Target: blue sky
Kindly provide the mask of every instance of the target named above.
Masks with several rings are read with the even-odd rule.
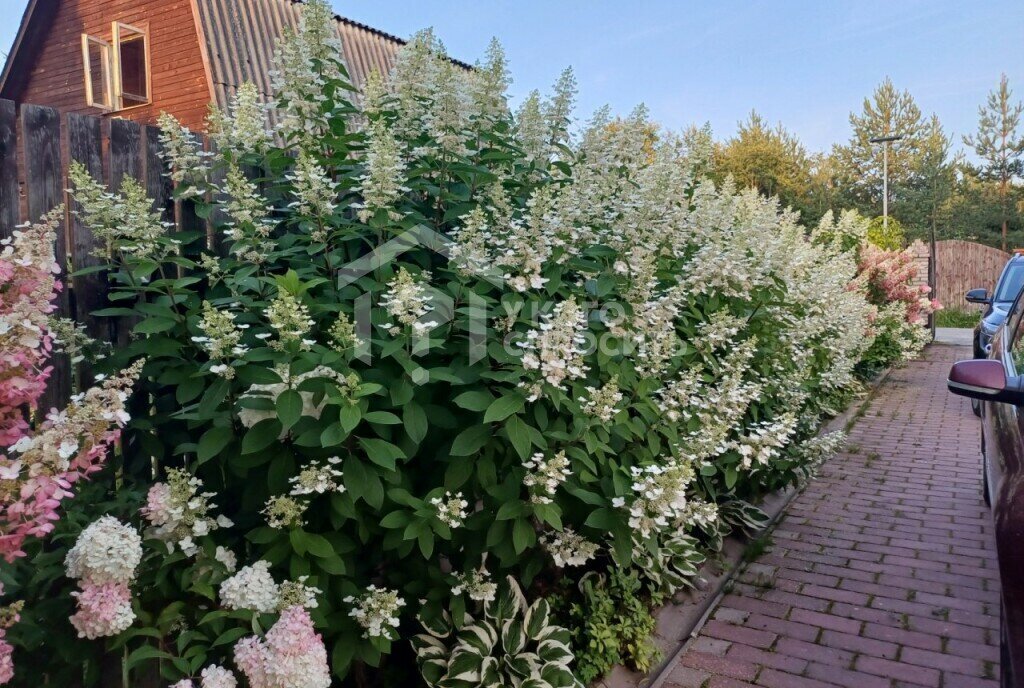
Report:
[[[776,0],[772,2],[739,1],[605,0],[334,0],[334,7],[344,15],[401,36],[432,25],[453,55],[470,62],[481,56],[491,36],[498,36],[510,57],[516,98],[534,88],[547,89],[564,66],[574,66],[580,85],[579,114],[584,117],[604,103],[623,113],[644,101],[658,122],[673,128],[709,121],[720,139],[729,135],[753,107],[772,122],[781,121],[813,150],[822,150],[849,136],[848,116],[887,74],[899,88],[909,89],[926,115],[935,112],[956,138],[976,127],[977,108],[1005,71],[1018,99],[1024,96],[1024,2],[1005,0],[974,2],[938,0]],[[10,46],[26,0],[4,0],[0,5],[0,46]]]

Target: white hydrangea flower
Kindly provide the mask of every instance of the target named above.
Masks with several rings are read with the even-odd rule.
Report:
[[[479,569],[467,572],[454,574],[457,582],[451,591],[453,595],[458,596],[464,593],[472,600],[483,602],[493,601],[496,597],[497,589],[497,584],[492,581],[485,565],[481,565]]]
[[[405,602],[396,591],[378,588],[370,584],[364,594],[357,598],[352,596],[346,597],[344,601],[355,606],[349,613],[365,630],[364,637],[369,638],[382,638],[390,640],[396,640],[395,632],[399,624],[399,613]]]
[[[220,597],[223,606],[228,609],[249,610],[261,613],[270,613],[277,610],[280,597],[280,588],[269,571],[270,565],[267,561],[261,560],[250,566],[243,567],[233,576],[225,580],[220,586]]]
[[[143,554],[141,537],[135,529],[118,521],[115,517],[107,515],[100,518],[84,529],[66,556],[65,562],[66,572],[68,577],[98,584],[107,583],[129,583],[134,580],[136,571]]]
[[[584,565],[594,557],[599,549],[599,545],[588,540],[571,529],[567,527],[565,530],[541,537],[541,543],[550,554],[558,567],[572,567]]]
[[[523,479],[523,484],[530,490],[532,502],[536,504],[550,504],[559,486],[572,474],[570,461],[566,456],[564,451],[560,451],[549,459],[545,458],[544,453],[536,453],[529,459],[524,462],[527,472]]]
[[[435,497],[430,500],[436,511],[437,518],[443,523],[454,529],[463,525],[467,514],[466,510],[469,504],[463,497],[463,493],[459,492],[454,495],[448,490],[443,497]]]

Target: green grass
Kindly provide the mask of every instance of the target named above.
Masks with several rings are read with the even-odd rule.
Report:
[[[938,311],[935,315],[936,327],[959,328],[973,328],[978,324],[980,317],[980,313],[976,311],[961,310],[953,309],[944,309]]]

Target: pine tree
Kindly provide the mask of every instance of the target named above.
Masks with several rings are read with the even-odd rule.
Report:
[[[984,178],[998,183],[1001,215],[1002,249],[1007,251],[1007,238],[1009,221],[1012,210],[1010,200],[1010,187],[1015,177],[1020,177],[1024,168],[1024,136],[1019,130],[1021,116],[1024,111],[1024,105],[1011,103],[1012,93],[1008,85],[1008,79],[1004,73],[997,89],[991,92],[984,106],[979,107],[979,122],[977,134],[963,138],[965,144],[971,147],[983,162],[981,173]]]
[[[886,78],[870,97],[864,99],[861,113],[851,113],[849,120],[853,131],[848,145],[836,145],[833,154],[843,175],[842,184],[849,198],[843,200],[867,214],[877,214],[882,205],[883,151],[882,146],[869,142],[872,138],[898,135],[904,138],[890,145],[888,159],[890,201],[894,194],[900,194],[912,176],[927,128],[920,111],[909,91],[898,91],[890,79]]]
[[[959,157],[950,158],[951,140],[946,134],[937,116],[933,114],[927,123],[913,167],[908,187],[904,194],[904,212],[911,226],[923,230],[927,229],[933,238],[937,234],[943,207],[952,194],[956,183],[956,171]]]

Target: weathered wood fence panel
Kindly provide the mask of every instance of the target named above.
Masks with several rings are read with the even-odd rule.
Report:
[[[19,204],[19,190],[17,160],[17,116],[15,104],[11,101],[0,100],[0,239],[8,238],[20,219]]]
[[[55,109],[25,104],[21,110],[21,129],[24,146],[25,183],[28,217],[35,220],[45,215],[64,202],[65,177],[61,146],[61,117]],[[71,392],[71,367],[68,358],[63,355],[56,355],[51,360],[52,370],[45,394],[41,401],[41,408],[46,409],[62,405]],[[67,266],[66,217],[58,228],[58,235],[55,245],[55,256],[59,265]],[[57,313],[68,318],[71,314],[69,288],[64,288],[57,297]]]
[[[101,341],[112,341],[112,321],[92,315],[95,311],[105,307],[104,298],[107,282],[106,274],[94,272],[90,274],[74,277],[72,281],[73,293],[75,298],[74,309],[77,318],[85,327],[90,336]],[[102,122],[97,118],[71,114],[67,117],[68,147],[70,159],[81,164],[96,179],[104,179],[103,157]],[[91,231],[77,216],[78,204],[73,202],[70,207],[71,263],[75,270],[81,270],[102,264],[103,260],[98,254],[103,248]]]
[[[62,269],[65,286],[57,304],[60,315],[82,322],[91,337],[108,342],[126,341],[131,324],[93,315],[97,310],[108,306],[109,285],[104,271],[68,278],[69,273],[102,264],[106,248],[76,216],[76,205],[69,196],[68,166],[72,160],[81,163],[93,177],[118,191],[127,177],[139,181],[166,221],[186,230],[204,230],[206,224],[193,210],[173,201],[173,188],[162,157],[159,130],[127,120],[69,114],[65,116],[51,108],[0,100],[0,239],[9,236],[17,224],[36,221],[62,203],[66,211],[55,244],[55,254]],[[62,408],[71,392],[72,371],[70,364],[63,356],[54,359],[55,370],[43,404]]]
[[[937,281],[936,296],[946,308],[962,310],[977,308],[965,302],[964,295],[970,289],[981,287],[992,290],[1010,254],[995,248],[974,242],[959,240],[945,240],[936,242],[936,275]]]

